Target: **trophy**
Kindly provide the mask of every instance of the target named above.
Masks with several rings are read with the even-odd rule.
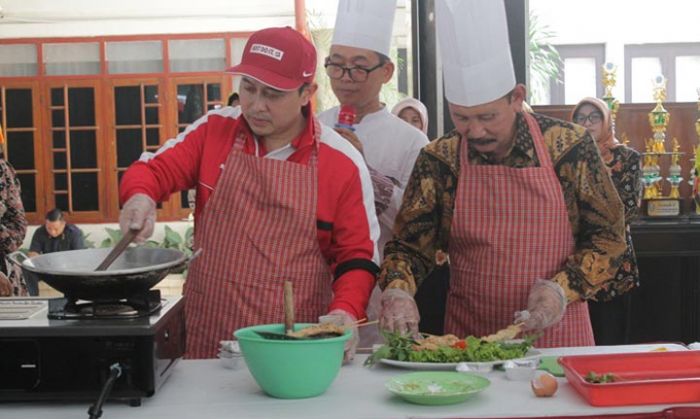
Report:
[[[683,179],[679,162],[680,156],[685,153],[680,152],[678,141],[674,138],[671,152],[667,152],[665,146],[666,132],[670,119],[670,114],[663,106],[663,102],[666,98],[666,88],[667,80],[663,75],[659,75],[653,79],[653,96],[656,101],[656,107],[647,115],[654,136],[645,141],[645,153],[643,153],[642,180],[644,188],[643,199],[646,203],[647,215],[652,216],[676,216],[680,214],[680,196],[678,188]],[[668,178],[661,177],[661,165],[669,156],[671,160],[668,169]],[[671,186],[669,196],[664,196],[662,183],[665,179]]]
[[[617,66],[610,62],[608,62],[603,65],[602,83],[605,89],[604,95],[602,99],[606,102],[611,113],[611,122],[614,128],[616,119],[616,115],[619,108],[619,102],[613,95],[612,91],[616,83],[616,76]]]
[[[692,194],[695,204],[695,214],[700,215],[700,145],[697,145],[694,149],[694,158],[690,160],[693,165],[691,169],[690,178],[689,182],[692,187]],[[700,88],[697,88],[698,100],[698,117],[695,122],[695,126],[696,134],[700,141]]]
[[[608,62],[602,66],[602,83],[604,86],[605,91],[604,92],[603,101],[607,104],[608,108],[611,112],[611,124],[614,130],[615,129],[616,117],[620,105],[618,100],[614,96],[612,91],[616,83],[616,75],[617,67],[614,63]],[[621,143],[626,146],[629,146],[629,139],[627,133],[623,133],[620,135]]]

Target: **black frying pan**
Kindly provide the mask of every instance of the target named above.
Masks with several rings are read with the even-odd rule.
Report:
[[[69,298],[92,300],[121,299],[149,290],[171,272],[180,269],[195,257],[188,258],[182,251],[173,249],[135,247],[125,250],[106,271],[95,271],[96,267],[109,254],[110,248],[74,250],[40,255],[30,259],[18,251],[7,256],[9,261],[20,266],[26,272],[30,272]]]

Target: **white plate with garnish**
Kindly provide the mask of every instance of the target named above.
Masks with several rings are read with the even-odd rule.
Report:
[[[447,363],[425,362],[418,362],[402,361],[383,358],[378,361],[381,363],[400,368],[418,370],[456,370],[458,366],[466,372],[489,372],[496,366],[502,365],[509,359],[484,362],[471,362]],[[512,359],[514,361],[518,361],[540,359],[541,353],[535,349],[530,349],[523,357]]]

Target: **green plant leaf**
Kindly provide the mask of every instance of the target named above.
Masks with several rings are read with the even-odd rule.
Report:
[[[180,249],[184,243],[183,238],[174,230],[167,225],[165,227],[164,247],[169,248]]]
[[[93,241],[89,239],[90,233],[85,234],[82,230],[80,230],[83,237],[83,242],[86,248],[94,248],[96,247],[96,243]]]
[[[551,43],[556,37],[556,33],[547,26],[541,23],[538,16],[530,10],[529,18],[528,35],[528,53],[530,78],[529,85],[529,99],[533,105],[543,102],[549,87],[550,79],[557,83],[561,83],[560,70],[563,66],[561,58],[557,50]]]

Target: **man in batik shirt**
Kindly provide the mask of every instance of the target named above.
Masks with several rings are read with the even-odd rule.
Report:
[[[418,286],[434,267],[437,255],[449,253],[451,274],[444,331],[460,336],[484,336],[509,326],[514,320],[526,329],[542,333],[535,346],[585,346],[594,344],[587,306],[583,300],[594,295],[616,273],[625,247],[623,207],[593,140],[581,127],[545,116],[521,112],[526,93],[525,86],[516,83],[509,51],[504,4],[496,0],[437,0],[436,5],[437,25],[441,46],[446,95],[455,130],[425,147],[420,153],[405,192],[402,206],[396,220],[394,240],[388,242],[378,284],[385,290],[380,320],[385,329],[403,332],[417,332],[418,314],[412,299]]]

